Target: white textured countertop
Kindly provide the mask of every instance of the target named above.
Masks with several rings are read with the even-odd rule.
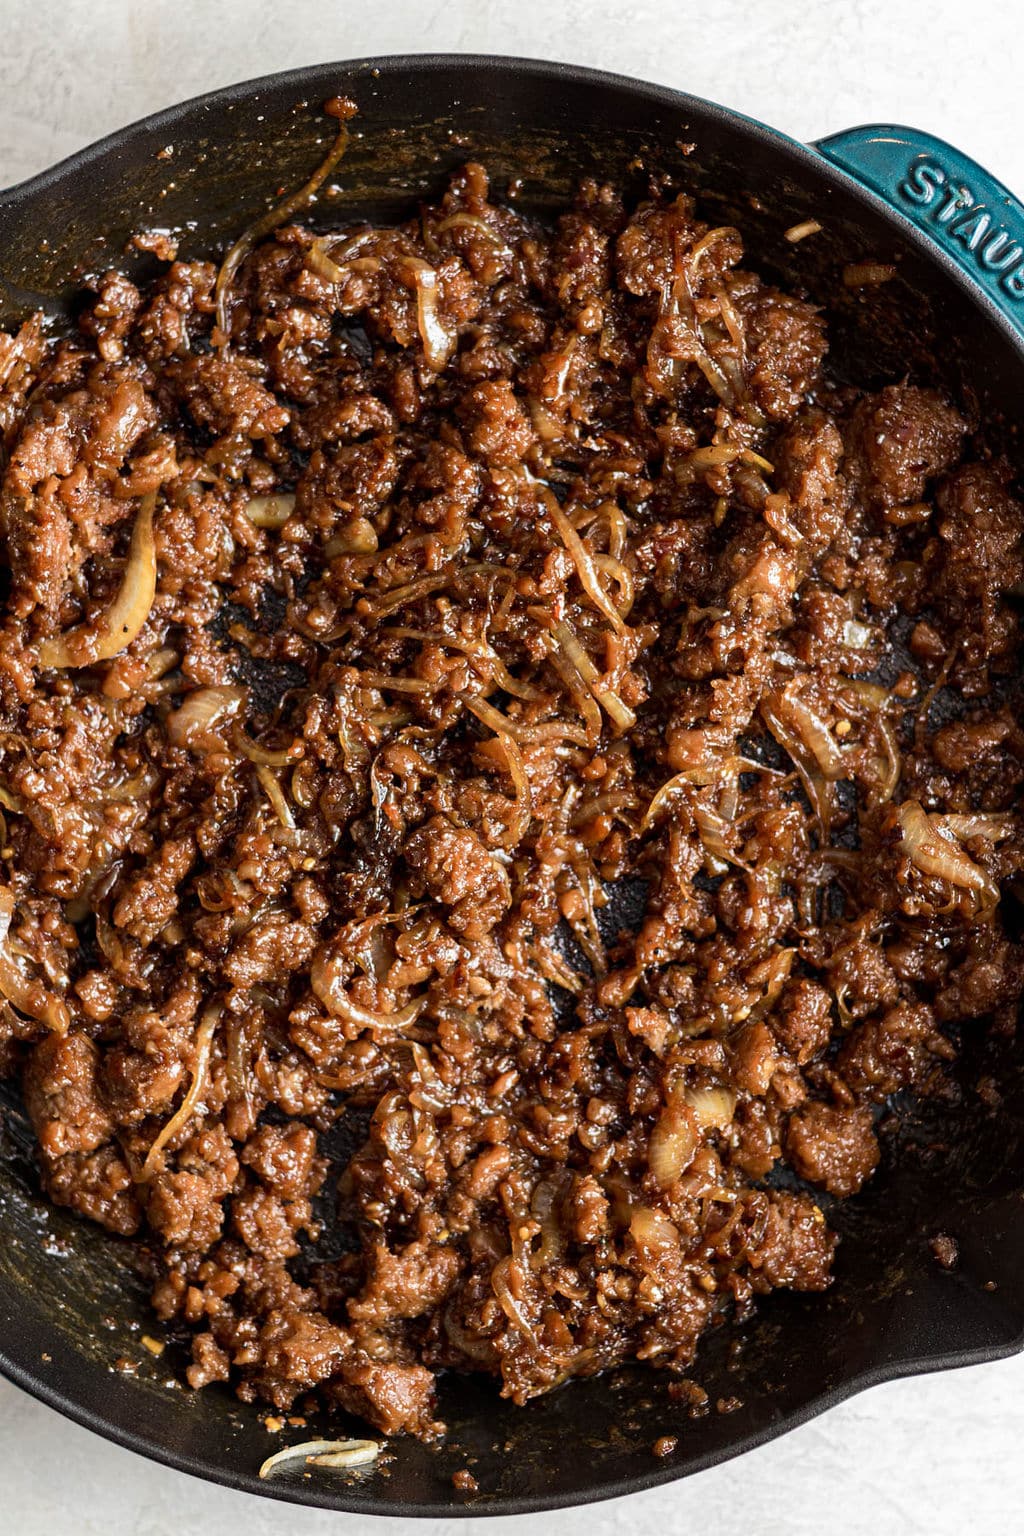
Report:
[[[565,59],[658,80],[722,101],[806,140],[867,121],[905,122],[949,138],[1017,189],[1024,190],[1024,144],[1016,111],[1021,53],[1017,0],[718,0],[709,8],[663,0],[400,0],[355,4],[350,0],[0,0],[0,185],[12,183],[142,114],[220,84],[307,63],[388,52],[470,51]],[[842,1536],[1009,1532],[1017,1528],[1024,1487],[1024,1359],[879,1387],[741,1460],[650,1494],[555,1516],[524,1517],[502,1523],[511,1536],[540,1536],[556,1523],[561,1536],[598,1536],[699,1527],[716,1536]],[[215,1530],[221,1536],[315,1536],[358,1524],[352,1518],[276,1505],[202,1484],[113,1447],[0,1382],[0,1531],[27,1536],[199,1536]],[[385,1536],[477,1530],[484,1521],[378,1522],[371,1528]]]

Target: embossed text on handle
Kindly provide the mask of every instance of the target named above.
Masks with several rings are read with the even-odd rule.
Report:
[[[982,275],[993,280],[1014,300],[1024,301],[1024,229],[1018,234],[999,221],[997,211],[978,198],[965,183],[954,180],[935,157],[923,154],[914,157],[897,189],[900,198],[914,207],[920,221],[937,227],[950,242],[958,241],[971,253]]]

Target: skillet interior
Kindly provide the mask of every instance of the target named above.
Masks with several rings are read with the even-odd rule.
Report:
[[[147,1454],[234,1486],[332,1507],[401,1514],[515,1512],[628,1492],[722,1460],[876,1379],[1010,1353],[1023,1343],[1024,1048],[1002,1045],[990,1064],[980,1041],[966,1043],[960,1068],[967,1091],[962,1104],[934,1107],[904,1128],[901,1155],[831,1217],[843,1236],[833,1289],[823,1298],[776,1293],[739,1337],[726,1330],[704,1342],[695,1374],[715,1400],[740,1398],[737,1410],[692,1421],[667,1397],[665,1378],[641,1369],[573,1385],[521,1410],[500,1401],[491,1383],[449,1380],[440,1405],[452,1433],[440,1449],[402,1441],[389,1465],[372,1475],[256,1483],[255,1468],[276,1445],[255,1415],[217,1387],[196,1396],[173,1384],[183,1362],[173,1347],[154,1360],[138,1342],[152,1326],[132,1250],[40,1201],[25,1126],[11,1098],[0,1129],[0,1365],[21,1384],[95,1428]],[[56,319],[66,315],[77,275],[117,263],[145,276],[145,258],[126,259],[123,246],[132,231],[153,226],[184,231],[183,253],[210,252],[256,216],[280,189],[303,181],[332,134],[318,105],[339,90],[353,93],[362,110],[335,196],[322,198],[313,218],[324,226],[401,216],[467,157],[485,161],[497,189],[521,177],[520,203],[540,212],[565,203],[581,175],[599,175],[642,192],[652,171],[701,197],[708,217],[738,224],[760,270],[808,291],[829,309],[833,347],[847,375],[869,385],[910,371],[918,380],[939,380],[985,421],[987,443],[1012,449],[1024,393],[1024,364],[1007,333],[935,256],[842,177],[796,145],[703,102],[606,76],[517,62],[457,59],[394,60],[322,67],[230,90],[163,114],[0,198],[0,324],[41,303]],[[867,301],[842,288],[842,264],[865,254],[899,262],[899,276]],[[950,1274],[937,1267],[927,1239],[941,1230],[958,1238],[962,1260]],[[969,1090],[986,1070],[994,1073],[1005,1095],[997,1110],[985,1111]],[[809,216],[822,220],[824,233],[794,248],[781,238],[784,228]],[[471,1500],[453,1491],[450,1475],[469,1464],[481,1488]],[[679,1435],[679,1448],[666,1462],[653,1459],[649,1446],[665,1432]],[[111,1369],[119,1356],[142,1362],[134,1376]]]

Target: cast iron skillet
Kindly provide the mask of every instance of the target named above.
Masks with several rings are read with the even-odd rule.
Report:
[[[597,175],[643,191],[652,172],[702,196],[708,217],[738,224],[759,269],[806,289],[829,309],[834,351],[852,377],[867,385],[904,374],[941,381],[985,419],[987,435],[1012,451],[1024,407],[1024,351],[1015,314],[1024,304],[1024,215],[1008,192],[948,146],[904,129],[859,129],[809,149],[721,107],[665,89],[576,68],[507,59],[413,56],[320,66],[222,90],[133,125],[0,197],[0,323],[11,324],[34,306],[64,314],[78,275],[116,264],[145,272],[145,260],[124,253],[131,232],[154,225],[184,232],[183,253],[211,251],[244,228],[279,192],[304,181],[333,133],[318,109],[333,94],[349,92],[359,101],[358,131],[330,195],[313,215],[322,224],[400,216],[470,155],[486,162],[498,191],[518,177],[522,204],[541,210],[565,203],[580,176]],[[634,1369],[571,1385],[520,1410],[502,1401],[491,1382],[453,1378],[443,1383],[441,1409],[451,1435],[440,1449],[401,1440],[380,1471],[257,1482],[256,1469],[272,1448],[317,1432],[316,1424],[270,1436],[257,1414],[217,1388],[193,1395],[180,1386],[183,1355],[173,1342],[155,1359],[139,1338],[155,1332],[133,1249],[41,1201],[25,1125],[13,1098],[0,1126],[0,1366],[13,1381],[82,1424],[156,1460],[239,1489],[336,1509],[403,1515],[529,1512],[643,1489],[734,1456],[882,1379],[1002,1357],[1024,1347],[1024,1047],[986,1045],[980,1031],[963,1047],[961,1101],[931,1106],[908,1126],[899,1155],[832,1218],[842,1233],[834,1287],[823,1298],[776,1293],[739,1337],[724,1329],[704,1343],[694,1375],[727,1410],[691,1420],[668,1395],[665,1375]],[[842,265],[864,256],[897,263],[898,277],[873,291],[844,289]],[[961,1261],[948,1273],[936,1263],[927,1240],[941,1231],[958,1240]],[[821,220],[822,233],[792,246],[782,231],[809,217]],[[982,1075],[995,1076],[1003,1098],[987,1110],[973,1092]],[[469,1465],[481,1489],[473,1498],[454,1492],[452,1472]],[[679,1448],[664,1462],[651,1456],[652,1441],[676,1433]],[[140,1363],[134,1375],[113,1368],[119,1357]]]

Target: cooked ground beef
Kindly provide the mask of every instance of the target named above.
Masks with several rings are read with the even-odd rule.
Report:
[[[1024,739],[1006,685],[1022,664],[1019,618],[1003,594],[1021,581],[1024,514],[1008,467],[969,448],[968,424],[939,392],[902,381],[871,394],[829,385],[825,315],[745,267],[737,231],[706,226],[686,196],[626,207],[614,188],[589,183],[551,228],[491,199],[485,170],[470,164],[409,224],[318,235],[292,222],[216,267],[173,260],[144,292],[116,272],[97,281],[72,334],[46,336],[37,317],[0,343],[1,529],[9,572],[0,633],[2,1055],[19,1069],[48,1194],[120,1234],[143,1232],[164,1258],[155,1310],[193,1335],[192,1386],[223,1380],[284,1410],[311,1392],[391,1433],[433,1434],[436,1370],[489,1371],[515,1401],[633,1358],[677,1371],[685,1400],[708,1400],[686,1377],[703,1329],[776,1287],[827,1287],[836,1241],[816,1191],[852,1196],[876,1170],[878,1108],[902,1090],[940,1087],[953,1054],[948,1026],[1008,1025],[1022,992],[1024,954],[1002,924],[1001,891],[1023,864]],[[345,1167],[331,1164],[336,1121],[366,1128]],[[317,1258],[324,1222],[349,1238]]]

